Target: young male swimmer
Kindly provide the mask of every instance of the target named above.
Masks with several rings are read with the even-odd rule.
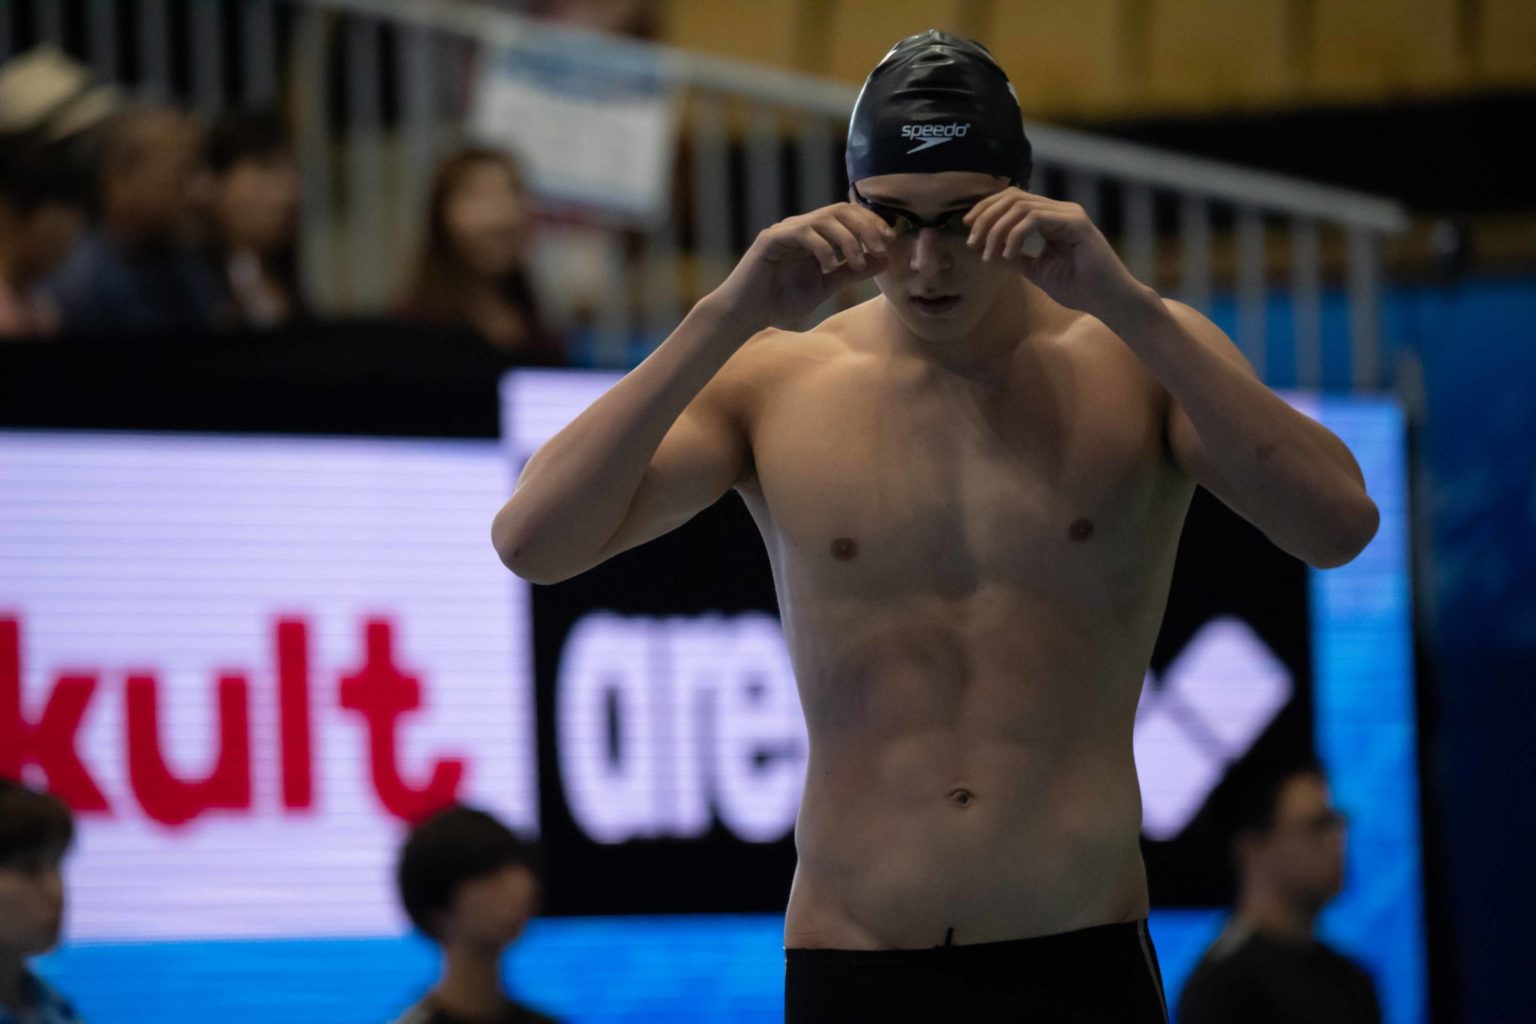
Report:
[[[745,498],[767,545],[811,743],[785,926],[787,1021],[983,1020],[1163,1022],[1166,1008],[1151,940],[1131,731],[1193,487],[1203,484],[1287,551],[1319,568],[1349,562],[1372,538],[1379,519],[1354,458],[1339,438],[1268,391],[1225,335],[1200,314],[1135,280],[1079,206],[1026,193],[1031,153],[1007,78],[978,44],[933,30],[901,41],[870,75],[852,115],[847,160],[852,200],[790,218],[761,232],[724,284],[700,301],[657,351],[535,454],[492,529],[501,559],[532,582],[561,581],[678,526],[733,488]],[[846,284],[873,277],[882,294],[800,333],[785,330]],[[1037,256],[1020,253],[1033,232],[1046,242]]]

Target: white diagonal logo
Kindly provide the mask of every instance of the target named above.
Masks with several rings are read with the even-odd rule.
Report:
[[[919,145],[907,151],[908,155],[918,152],[949,142],[953,141],[953,137],[942,138],[937,137],[924,139]]]
[[[1172,840],[1195,817],[1229,765],[1243,755],[1291,698],[1293,688],[1290,673],[1249,626],[1234,617],[1220,617],[1204,625],[1165,671],[1161,687],[1154,687],[1152,674],[1148,672],[1135,722],[1134,747],[1143,804],[1143,832],[1152,840]]]

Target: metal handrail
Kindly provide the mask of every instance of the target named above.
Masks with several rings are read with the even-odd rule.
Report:
[[[103,79],[120,81],[118,53],[125,41],[138,53],[136,90],[152,98],[169,99],[173,65],[183,56],[191,71],[187,103],[210,117],[223,112],[231,62],[239,65],[237,104],[265,104],[287,96],[306,190],[300,246],[309,293],[321,309],[378,309],[386,304],[412,236],[419,237],[422,198],[437,158],[471,128],[453,63],[482,48],[551,48],[590,61],[591,70],[634,66],[686,98],[676,124],[687,145],[687,206],[646,222],[638,246],[633,218],[621,228],[589,203],[570,210],[593,231],[573,250],[536,260],[553,311],[590,327],[595,362],[626,363],[670,330],[691,298],[715,286],[739,255],[738,225],[752,232],[794,211],[836,202],[843,184],[834,147],[857,95],[848,84],[781,69],[538,21],[508,12],[444,0],[244,0],[238,5],[191,4],[184,54],[176,53],[169,0],[140,0],[131,23],[112,2],[68,6],[61,0],[9,0],[30,7],[34,38],[62,46],[84,17],[86,60]],[[1229,213],[1234,267],[1232,336],[1260,373],[1275,383],[1321,387],[1325,368],[1348,363],[1354,388],[1376,389],[1384,378],[1379,333],[1383,238],[1405,230],[1410,218],[1400,205],[1388,199],[1027,120],[1041,179],[1064,181],[1064,194],[1098,219],[1108,200],[1120,199],[1112,238],[1133,275],[1161,288],[1176,271],[1175,295],[1215,316],[1217,245],[1226,245]],[[1323,253],[1341,251],[1346,256],[1347,344],[1323,335]],[[1282,287],[1290,294],[1295,375],[1276,373],[1269,299]],[[1160,210],[1175,213],[1176,260],[1163,260]],[[1290,259],[1282,283],[1268,257],[1276,240],[1288,244]],[[226,54],[228,19],[239,19],[240,54]],[[837,296],[825,313],[870,295],[870,286]],[[0,58],[10,52],[9,20],[0,19]],[[390,69],[394,72],[396,103],[385,102]],[[794,152],[794,171],[785,174],[786,141]],[[549,232],[544,244],[572,244]],[[685,222],[691,221],[691,245],[683,246]],[[386,51],[380,31],[393,33]]]
[[[839,82],[645,41],[628,39],[577,28],[545,24],[514,13],[435,0],[299,0],[304,3],[412,24],[493,45],[597,43],[611,51],[656,59],[662,76],[675,84],[746,97],[768,105],[799,110],[834,119],[847,118],[857,96],[855,88]],[[1124,178],[1234,204],[1258,206],[1278,214],[1316,218],[1386,233],[1398,233],[1410,226],[1406,210],[1392,200],[1283,175],[1246,168],[1025,119],[1025,126],[1038,162],[1072,166],[1100,176]]]

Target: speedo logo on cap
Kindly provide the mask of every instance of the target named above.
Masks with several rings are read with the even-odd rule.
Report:
[[[918,141],[918,145],[907,151],[908,155],[922,151],[963,137],[967,134],[970,124],[957,122],[948,124],[907,124],[902,126],[901,134],[904,139]]]

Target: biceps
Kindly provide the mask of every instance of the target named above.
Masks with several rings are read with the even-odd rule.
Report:
[[[603,551],[604,559],[647,542],[677,528],[714,503],[744,477],[748,459],[745,439],[725,416],[692,409],[683,414],[664,437],[642,479],[623,522]]]
[[[1230,508],[1251,522],[1252,518],[1243,508],[1235,491],[1229,484],[1204,444],[1191,421],[1180,405],[1170,397],[1165,426],[1165,432],[1170,456],[1176,465],[1196,483],[1208,490]]]
[[[1170,457],[1188,476],[1240,513],[1246,515],[1236,502],[1236,497],[1185,410],[1173,396],[1165,392],[1167,404],[1164,421],[1164,432]],[[1200,314],[1179,304],[1170,304],[1194,340],[1217,356],[1241,370],[1245,376],[1257,380],[1257,375],[1252,366],[1227,336]]]

